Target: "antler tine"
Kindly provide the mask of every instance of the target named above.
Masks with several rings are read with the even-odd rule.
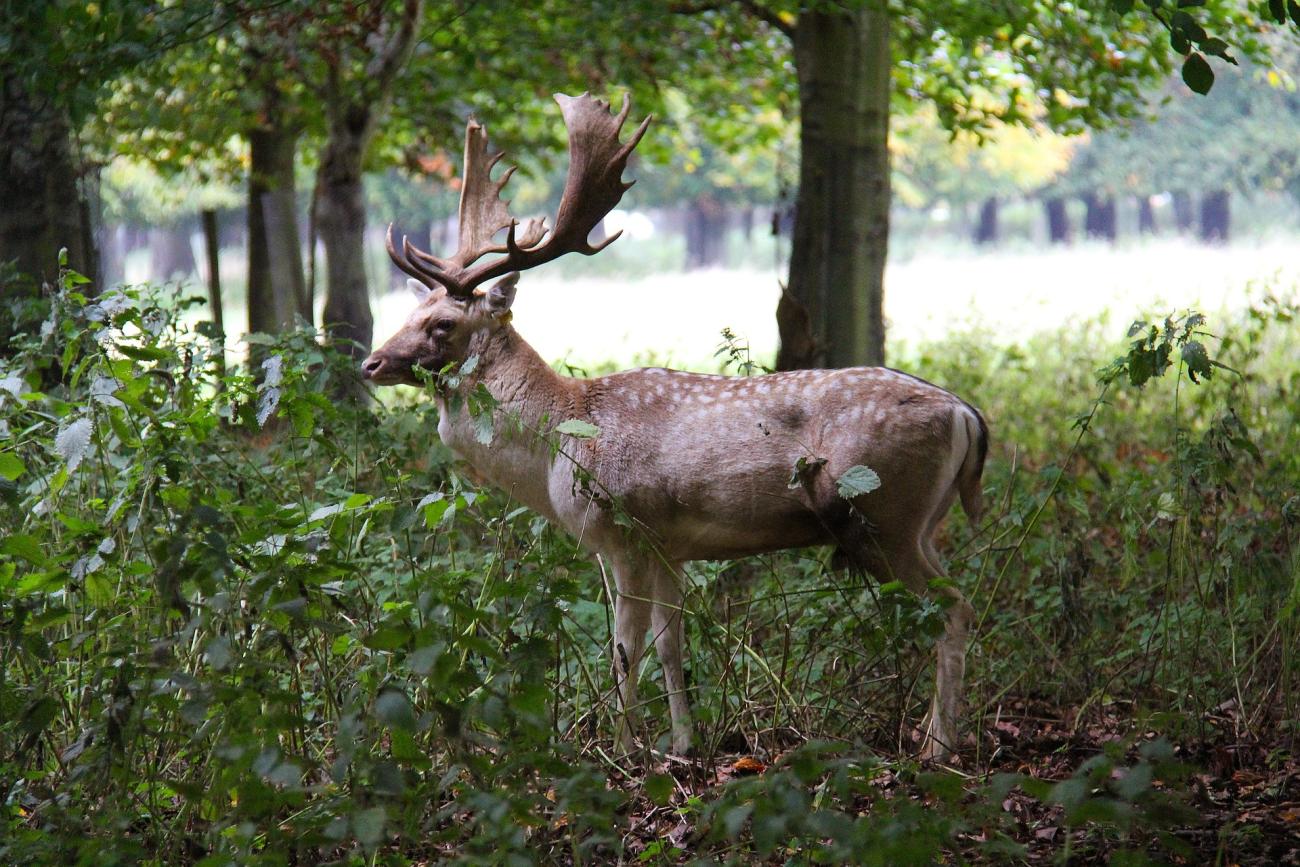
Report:
[[[646,117],[626,143],[620,143],[620,133],[632,106],[630,96],[625,99],[620,113],[612,115],[606,102],[585,93],[577,98],[556,94],[568,132],[570,165],[554,226],[548,230],[544,220],[530,219],[521,226],[511,215],[500,194],[516,168],[510,166],[494,181],[490,172],[505,154],[488,155],[486,129],[473,118],[467,123],[461,196],[458,250],[446,260],[415,248],[404,238],[400,254],[393,245],[391,225],[387,250],[399,268],[429,286],[432,280],[457,297],[468,297],[480,283],[507,273],[536,267],[572,251],[592,256],[622,235],[618,232],[595,246],[587,242],[588,235],[615,206],[632,183],[621,180],[629,157],[646,132],[652,117]],[[492,239],[502,228],[507,230],[505,245],[493,244]],[[484,254],[503,253],[503,257],[474,265]]]

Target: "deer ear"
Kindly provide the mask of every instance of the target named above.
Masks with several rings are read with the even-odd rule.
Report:
[[[515,297],[520,272],[511,272],[492,286],[486,295],[486,301],[490,315],[499,316],[509,311]]]
[[[430,288],[414,278],[408,278],[406,282],[408,287],[419,301],[423,302],[432,292]]]

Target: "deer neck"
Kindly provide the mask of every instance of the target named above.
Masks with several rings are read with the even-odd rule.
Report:
[[[437,401],[440,415],[439,434],[445,444],[490,481],[531,508],[550,517],[552,513],[545,484],[554,455],[545,437],[550,427],[577,414],[582,381],[559,376],[509,323],[495,329],[485,330],[471,339],[468,357],[478,357],[477,366],[455,386],[439,393]],[[490,410],[492,435],[488,444],[481,440],[486,436],[480,416]],[[480,386],[485,387],[495,406],[490,409],[482,399]]]

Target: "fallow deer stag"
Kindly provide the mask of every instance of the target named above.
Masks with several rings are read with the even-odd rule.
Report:
[[[619,236],[592,246],[587,237],[629,187],[621,175],[650,118],[623,144],[619,138],[631,102],[615,117],[606,102],[587,96],[557,96],[568,129],[570,167],[553,229],[533,219],[520,228],[499,196],[512,170],[493,180],[491,170],[502,155],[488,156],[486,130],[471,119],[467,132],[457,252],[443,259],[388,237],[388,252],[422,300],[399,331],[363,363],[363,375],[376,384],[420,383],[415,367],[434,372],[475,358],[460,377],[440,380],[436,390],[440,439],[494,484],[563,528],[611,565],[617,590],[613,666],[620,702],[619,745],[631,748],[630,710],[636,707],[637,675],[649,628],[653,633],[667,688],[674,751],[686,752],[692,733],[682,662],[682,564],[687,560],[731,558],[817,544],[837,545],[840,563],[903,582],[919,594],[944,571],[933,544],[935,529],[958,497],[972,520],[979,516],[988,430],[979,412],[951,393],[909,375],[883,368],[801,371],[750,377],[715,376],[652,368],[581,380],[557,375],[510,324],[518,273],[574,251],[591,256]],[[954,746],[967,636],[974,610],[955,588],[944,585],[946,629],[939,641],[936,692],[928,720],[923,755],[942,758]],[[496,430],[490,445],[480,442],[465,399],[482,384],[495,400]],[[880,489],[848,500],[839,495],[837,479],[860,464],[878,473]],[[596,426],[594,436],[566,435],[555,427],[574,419]],[[796,466],[801,485],[787,485]],[[477,287],[503,277],[484,292]]]

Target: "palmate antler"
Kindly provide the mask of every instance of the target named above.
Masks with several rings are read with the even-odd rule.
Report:
[[[548,231],[544,220],[529,219],[518,232],[518,224],[499,195],[515,169],[510,167],[495,181],[490,172],[504,154],[488,155],[486,129],[472,119],[467,126],[463,179],[459,215],[459,242],[456,254],[444,259],[415,248],[403,235],[400,251],[394,244],[392,223],[388,229],[387,250],[398,268],[431,288],[441,285],[453,296],[468,297],[483,282],[508,273],[536,267],[573,251],[592,256],[619,237],[620,231],[594,246],[588,243],[588,235],[615,206],[632,183],[621,180],[629,156],[644,135],[652,117],[646,117],[626,144],[619,142],[620,132],[632,106],[629,96],[617,116],[610,114],[608,103],[587,94],[577,97],[556,94],[568,132],[570,165],[553,230]],[[502,229],[508,229],[504,245],[493,243],[492,238]],[[504,253],[503,257],[474,265],[481,256]]]

